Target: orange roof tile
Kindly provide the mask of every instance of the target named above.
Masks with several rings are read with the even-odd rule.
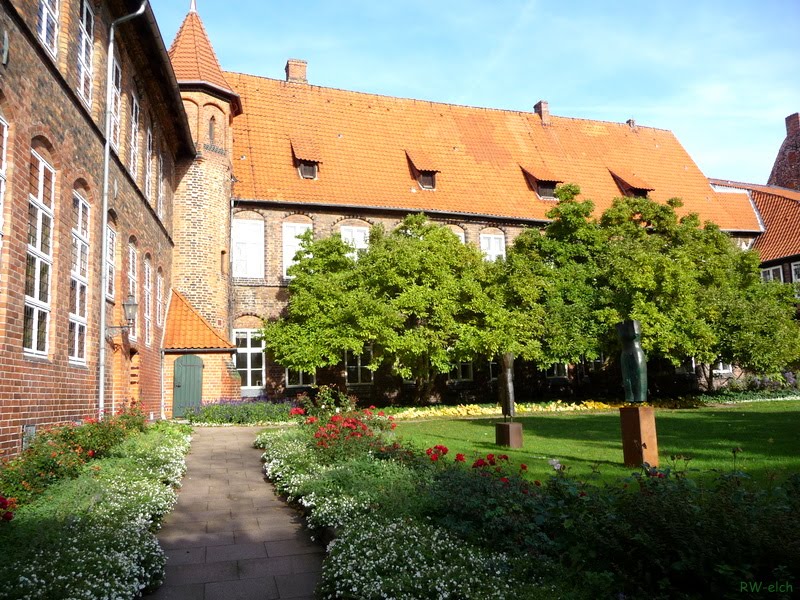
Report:
[[[404,150],[408,158],[417,170],[417,171],[434,172],[440,172],[440,170],[433,159],[424,151],[418,148],[413,149],[405,148]]]
[[[291,136],[291,145],[294,156],[299,160],[303,160],[321,163],[322,161],[322,154],[313,137],[308,137],[301,135],[295,134]]]
[[[676,196],[685,202],[680,214],[693,212],[729,231],[760,231],[760,225],[747,195],[717,193],[671,132],[638,126],[551,116],[547,127],[535,113],[469,107],[354,92],[226,72],[226,78],[242,98],[243,114],[234,119],[234,195],[245,200],[333,205],[494,216],[499,218],[544,221],[553,201],[540,200],[530,188],[519,166],[543,164],[562,181],[580,185],[583,198],[593,199],[598,215],[621,193],[606,165],[628,169],[655,189],[649,196],[662,204]],[[302,180],[294,167],[290,140],[297,132],[314,139],[327,161],[317,180]],[[424,162],[438,171],[435,190],[419,190],[408,167],[406,151],[420,149],[430,158]]]
[[[520,167],[536,180],[542,182],[558,182],[563,183],[563,179],[562,179],[542,164],[538,165],[534,164],[530,164],[526,165],[520,165]]]
[[[754,247],[764,263],[796,256],[800,256],[800,191],[780,187],[710,179],[711,183],[717,186],[749,191],[765,226],[765,232],[758,237],[754,243]]]
[[[656,189],[645,181],[635,173],[623,168],[616,167],[612,168],[609,168],[610,173],[617,179],[630,188],[634,188],[640,190],[653,191]]]
[[[218,332],[193,308],[185,297],[173,289],[168,311],[165,328],[163,347],[166,352],[178,350],[215,351],[229,350],[235,353],[235,346]]]
[[[177,80],[179,84],[194,83],[205,83],[232,96],[236,95],[224,75],[203,24],[197,12],[192,10],[188,13],[179,30],[169,50],[169,54]]]

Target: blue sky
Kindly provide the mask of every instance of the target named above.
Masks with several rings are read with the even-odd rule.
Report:
[[[279,2],[272,0],[195,0],[223,69],[281,79],[287,58],[307,59],[309,83],[351,90],[459,104],[529,111],[540,98],[548,101],[552,115],[623,122],[632,117],[642,125],[672,130],[707,176],[765,184],[785,133],[784,118],[800,109],[800,0],[608,0],[405,0],[401,2],[362,0]],[[168,48],[189,8],[190,0],[150,0]]]

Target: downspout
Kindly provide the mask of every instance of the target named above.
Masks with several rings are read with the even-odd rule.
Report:
[[[149,0],[143,0],[139,9],[134,13],[122,17],[113,21],[110,25],[107,58],[105,139],[103,177],[102,210],[102,228],[101,287],[100,293],[101,303],[98,387],[99,385],[98,410],[100,420],[104,417],[105,409],[106,350],[106,329],[107,325],[106,294],[108,287],[108,273],[106,267],[108,256],[108,239],[107,234],[108,212],[109,173],[111,142],[111,106],[113,99],[112,89],[113,79],[114,49],[115,30],[118,25],[144,14]]]

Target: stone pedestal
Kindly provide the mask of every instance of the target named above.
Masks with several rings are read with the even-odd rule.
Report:
[[[499,446],[504,446],[512,448],[522,448],[523,442],[522,424],[515,422],[496,423],[496,444]]]
[[[624,407],[619,409],[620,413],[624,464],[629,467],[639,467],[645,462],[654,467],[659,465],[657,437],[655,421],[655,415],[653,407]]]

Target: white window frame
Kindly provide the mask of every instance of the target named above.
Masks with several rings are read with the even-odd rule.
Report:
[[[285,371],[285,387],[289,388],[310,387],[316,384],[316,373],[310,373],[294,369],[286,368]],[[290,384],[290,372],[297,373],[299,382],[300,383]]]
[[[236,366],[241,378],[241,388],[243,396],[252,396],[259,395],[266,385],[266,357],[264,353],[264,341],[260,337],[260,331],[256,329],[234,329],[233,333],[237,351]],[[261,354],[261,366],[259,371],[258,367],[253,367],[252,357],[257,354]],[[245,346],[239,346],[240,340],[244,340]],[[240,360],[244,360],[244,366],[240,367]],[[254,374],[256,376],[254,385]]]
[[[466,239],[465,232],[463,228],[459,227],[457,231],[453,229],[450,229],[454,234],[460,241],[462,244],[466,244]]]
[[[133,243],[129,243],[128,248],[128,293],[133,296],[138,305],[138,263],[137,248]],[[138,319],[135,318],[129,329],[129,336],[131,340],[136,340],[137,336],[138,323]]]
[[[146,146],[144,172],[144,194],[148,201],[151,197],[152,180],[153,172],[152,166],[153,156],[153,134],[152,127],[148,126],[146,130]]]
[[[107,274],[107,288],[104,293],[107,299],[112,300],[115,298],[116,284],[116,268],[115,263],[116,249],[117,245],[116,240],[117,234],[109,222],[106,229],[106,262],[105,267]]]
[[[134,180],[138,182],[139,150],[139,138],[138,136],[140,124],[140,106],[138,97],[135,93],[131,93],[131,109],[130,113],[131,117],[130,128],[130,171]]]
[[[37,30],[38,36],[43,45],[52,56],[56,58],[58,47],[59,23],[59,0],[39,0]]]
[[[367,249],[369,240],[369,227],[363,226],[342,226],[340,232],[341,237],[343,241],[353,248],[352,252],[348,253],[348,256],[354,260],[358,257],[358,250]]]
[[[480,246],[486,260],[493,261],[497,260],[499,258],[505,258],[506,254],[505,241],[505,234],[481,233],[480,236]]]
[[[6,185],[7,161],[8,131],[8,122],[0,115],[0,144],[3,144],[0,148],[0,251],[2,250],[3,244],[4,214],[4,201]]]
[[[165,282],[163,272],[159,269],[156,276],[156,324],[158,327],[162,327],[164,322],[164,310],[165,306],[164,295],[164,284]]]
[[[766,283],[767,282],[778,281],[783,284],[783,270],[781,265],[761,269],[761,273],[762,281]]]
[[[231,239],[232,253],[232,277],[237,278],[250,278],[263,279],[265,275],[264,247],[265,243],[265,223],[263,219],[245,219],[233,218],[232,223]]]
[[[373,358],[371,345],[366,345],[360,354],[356,354],[351,351],[345,351],[344,360],[346,383],[349,385],[372,385],[374,376],[373,372],[366,367],[371,363]],[[355,377],[352,379],[349,372],[354,369]]]
[[[93,89],[93,80],[94,16],[89,0],[80,0],[80,16],[78,32],[78,53],[77,60],[78,82],[78,94],[91,107]]]
[[[49,350],[50,299],[53,276],[53,230],[55,225],[53,211],[55,199],[55,170],[36,150],[31,150],[31,170],[28,177],[36,175],[36,194],[29,190],[29,229],[27,249],[25,304],[23,323],[23,351],[28,354],[46,356]],[[33,273],[32,288],[28,288],[29,272],[32,264]],[[45,189],[45,176],[48,172],[50,176],[50,190]],[[30,330],[30,345],[25,345],[25,333]],[[33,160],[38,162],[35,174]],[[36,237],[31,240],[31,230]],[[49,191],[49,198],[45,194]],[[29,184],[35,183],[29,180]]]
[[[713,374],[717,375],[732,374],[733,372],[733,365],[728,363],[724,363],[719,361],[713,365]]]
[[[295,264],[294,258],[300,247],[300,243],[299,237],[307,231],[312,229],[312,225],[308,223],[301,223],[283,222],[282,227],[283,277],[287,279],[292,278],[287,273],[288,268]]]
[[[448,375],[448,381],[454,382],[473,381],[474,379],[473,363],[470,361],[465,361],[453,365]]]
[[[71,262],[70,303],[68,330],[68,356],[70,361],[81,364],[86,364],[86,335],[88,324],[89,257],[90,251],[90,207],[88,202],[79,191],[73,190],[73,197],[72,258]]]
[[[115,55],[113,59],[112,72],[112,98],[110,110],[111,113],[110,142],[113,148],[118,152],[119,146],[121,123],[122,74],[121,67]]]
[[[159,218],[163,220],[164,214],[164,202],[165,198],[164,193],[164,160],[163,153],[159,153],[158,162],[158,171],[157,192],[156,211]]]
[[[152,266],[150,258],[146,256],[143,262],[144,267],[143,272],[144,281],[143,282],[143,300],[144,308],[143,312],[144,324],[144,335],[145,345],[148,347],[152,345],[152,306],[153,302],[152,277]]]

